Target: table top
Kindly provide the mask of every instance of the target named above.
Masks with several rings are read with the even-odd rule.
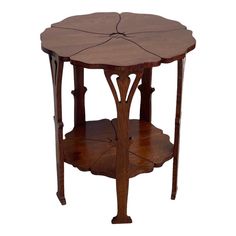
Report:
[[[57,23],[52,24],[50,28],[48,28],[41,34],[42,50],[51,55],[58,56],[65,61],[71,61],[72,64],[79,65],[88,68],[101,68],[106,69],[117,68],[146,68],[160,65],[162,63],[168,63],[183,58],[186,53],[194,49],[196,43],[191,31],[177,21],[170,20],[156,15],[128,13],[93,13],[93,14],[74,16],[65,19]]]

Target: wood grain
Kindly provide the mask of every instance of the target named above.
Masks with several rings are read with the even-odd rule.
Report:
[[[62,205],[66,205],[66,201],[64,191],[64,162],[63,141],[63,131],[62,110],[62,102],[61,91],[62,83],[63,65],[64,67],[63,61],[62,61],[57,57],[51,56],[50,54],[49,59],[51,69],[53,89],[54,101],[54,117],[55,129],[56,151],[56,155],[57,177],[57,196]]]
[[[117,215],[112,219],[112,223],[116,224],[121,223],[131,223],[132,221],[131,217],[127,213],[128,190],[129,186],[129,168],[130,164],[129,157],[129,147],[130,143],[129,132],[129,116],[130,108],[133,96],[143,73],[140,69],[132,72],[135,74],[135,78],[131,84],[130,74],[127,70],[121,71],[105,70],[104,72],[108,83],[114,98],[117,110],[117,124],[115,128],[116,132],[116,167],[115,171],[116,177],[117,203]],[[112,75],[117,75],[116,81],[112,81]],[[117,83],[118,89],[115,90],[114,83]]]
[[[85,99],[84,99],[87,89],[84,85],[84,68],[76,66],[73,66],[74,72],[74,89],[71,93],[73,94],[74,98],[74,125],[75,129],[76,127],[85,123]]]
[[[107,176],[112,178],[116,178],[116,141],[117,119],[110,121],[106,119],[96,121],[89,121],[84,124],[86,125],[81,126],[67,134],[63,144],[66,162],[83,171],[90,171],[94,174]],[[131,141],[129,147],[129,176],[130,178],[142,173],[152,172],[154,167],[159,167],[171,158],[173,154],[173,146],[170,142],[168,136],[164,134],[162,130],[158,129],[148,122],[137,120],[129,120],[129,136]]]
[[[178,29],[185,29],[186,27],[176,21],[170,20],[166,18],[157,15],[147,14],[139,14],[127,12],[125,12],[120,14],[121,18],[121,20],[117,28],[119,32],[122,32],[128,34],[136,34],[144,32],[148,33],[149,32],[155,32],[170,31]]]
[[[72,64],[90,68],[116,69],[116,67],[125,68],[129,67],[135,70],[135,68],[140,67],[145,67],[156,66],[160,64],[161,58],[146,51],[141,48],[137,45],[132,42],[125,39],[122,37],[117,38],[113,38],[104,44],[101,44],[95,47],[92,47],[70,57]]]
[[[61,57],[65,61],[71,61],[72,64],[82,66],[87,68],[120,69],[125,69],[129,68],[136,69],[142,67],[148,68],[160,65],[161,62],[168,63],[183,58],[186,53],[194,49],[196,43],[191,31],[187,30],[185,26],[176,21],[170,20],[156,15],[128,13],[95,13],[87,15],[75,16],[67,18],[60,22],[53,24],[51,28],[46,29],[41,35],[42,49],[47,53]]]
[[[45,30],[41,35],[42,47],[43,51],[49,54],[56,55],[60,57],[65,61],[69,61],[71,56],[72,56],[77,53],[81,52],[86,49],[100,44],[106,42],[106,41],[111,38],[107,36],[102,36],[94,34],[78,31],[70,29],[58,28],[56,28],[52,27]]]
[[[185,58],[181,60],[178,60],[177,69],[177,90],[176,107],[175,126],[174,142],[173,155],[173,165],[172,184],[172,188],[171,199],[174,200],[175,200],[177,192],[178,169],[179,156],[179,152],[180,132],[180,126],[181,116],[182,96],[182,91],[184,74]]]
[[[116,28],[116,27],[120,20],[120,14],[115,12],[110,12],[102,13],[104,12],[100,12],[98,13],[93,13],[85,15],[72,16],[65,19],[57,23],[52,24],[52,27],[65,28],[70,28],[79,31],[84,32],[88,32],[94,34],[98,34],[104,35],[102,34],[108,35],[113,32]]]
[[[138,90],[139,88],[141,94],[140,113],[140,120],[145,120],[143,121],[151,122],[152,107],[151,102],[151,96],[155,89],[151,87],[152,77],[152,68],[145,68],[143,74],[142,79],[142,83],[138,86]]]
[[[175,199],[177,190],[178,164],[182,90],[184,66],[185,54],[194,49],[196,43],[191,31],[179,22],[167,19],[156,15],[128,13],[96,13],[78,16],[73,16],[52,25],[41,34],[41,46],[43,51],[49,54],[53,83],[55,118],[57,173],[58,190],[57,195],[62,204],[66,203],[64,191],[64,161],[83,171],[89,171],[93,174],[107,176],[116,179],[117,200],[117,215],[112,219],[112,223],[132,223],[131,217],[127,215],[127,207],[129,179],[139,174],[151,172],[155,167],[159,167],[173,157],[172,191],[171,199]],[[178,60],[178,76],[174,146],[170,141],[168,136],[151,124],[151,95],[154,90],[151,86],[152,76],[152,67],[158,66],[162,63],[169,63]],[[117,119],[109,120],[105,119],[97,121],[86,121],[85,103],[84,68],[99,68],[103,69],[117,107]],[[72,93],[74,97],[74,129],[63,137],[62,104],[61,90],[62,82],[62,76],[64,61],[69,61],[73,64],[74,72],[74,89]],[[133,96],[140,81],[143,81],[139,87],[141,94],[140,120],[129,120],[129,112]],[[135,74],[135,80],[131,83],[130,74]],[[116,80],[111,79],[112,74],[117,76]],[[117,89],[113,84],[117,82]]]

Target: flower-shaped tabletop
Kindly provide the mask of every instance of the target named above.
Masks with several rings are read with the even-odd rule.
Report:
[[[51,28],[48,28],[41,34],[42,48],[47,53],[58,56],[65,61],[70,61],[74,64],[89,68],[131,67],[138,67],[136,66],[149,67],[157,66],[162,62],[167,63],[182,58],[188,52],[194,49],[195,45],[195,40],[192,35],[192,32],[186,29],[186,27],[179,23],[156,15],[127,13],[94,13],[88,15],[72,16],[58,23],[52,24]]]

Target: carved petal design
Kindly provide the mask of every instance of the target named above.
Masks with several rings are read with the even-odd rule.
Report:
[[[73,64],[77,62],[84,67],[103,68],[108,69],[112,69],[117,66],[122,67],[127,66],[125,67],[130,67],[139,65],[140,66],[147,67],[151,65],[160,65],[161,58],[146,51],[141,48],[135,44],[121,37],[119,38],[113,38],[104,44],[101,44],[95,47],[90,48],[72,56],[71,57]]]
[[[50,54],[56,54],[63,58],[65,59],[63,60],[70,60],[70,57],[84,50],[103,43],[110,39],[109,37],[105,35],[103,36],[95,34],[88,33],[70,29],[59,28],[55,28],[53,27],[45,30],[41,35],[42,45],[42,49],[43,47],[44,51]]]
[[[65,161],[83,171],[90,171],[94,174],[107,176],[115,179],[116,153],[116,138],[117,120],[115,119],[111,121],[105,119],[98,121],[90,121],[85,124],[67,134],[63,143],[64,147]],[[144,121],[134,120],[129,120],[129,135],[131,138],[129,150],[129,176],[133,177],[139,174],[144,173],[151,172],[154,167],[159,167],[172,157],[173,147],[169,140],[169,137],[160,130],[149,123]]]
[[[49,54],[55,54],[65,60],[70,61],[75,64],[90,68],[96,68],[111,69],[114,67],[135,67],[136,69],[141,66],[148,67],[158,66],[161,62],[169,62],[184,57],[184,55],[195,47],[195,40],[192,36],[192,32],[186,29],[186,27],[179,23],[156,15],[127,13],[95,13],[93,14],[69,17],[60,22],[53,24],[51,28],[46,29],[41,35],[42,49]]]
[[[112,33],[116,31],[116,27],[119,21],[120,21],[120,17],[119,13],[113,12],[107,13],[94,13],[85,15],[81,15],[69,17],[57,23],[52,24],[52,27],[65,28],[70,28],[83,32],[87,32],[97,34],[108,34]]]
[[[134,34],[142,32],[153,32],[153,31],[157,32],[170,31],[178,29],[185,29],[186,27],[179,23],[179,22],[167,19],[163,17],[157,15],[147,14],[138,14],[126,12],[125,13],[121,13],[121,20],[117,28],[119,32],[123,32],[129,34]]]

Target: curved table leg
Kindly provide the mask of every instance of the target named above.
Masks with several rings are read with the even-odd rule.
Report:
[[[141,93],[141,97],[140,112],[140,120],[145,120],[143,121],[151,122],[151,112],[152,108],[151,103],[151,96],[155,89],[151,87],[152,75],[152,68],[145,68],[144,71],[142,78],[142,83],[138,87]]]
[[[183,83],[184,71],[185,58],[183,59],[178,60],[178,69],[177,88],[177,95],[176,108],[175,127],[174,144],[173,157],[173,169],[172,184],[172,188],[171,199],[175,201],[177,190],[178,168],[179,150],[180,127],[181,113],[182,93],[182,87]]]
[[[57,172],[57,179],[58,187],[57,194],[58,198],[62,205],[66,205],[66,201],[64,191],[64,164],[63,147],[62,143],[63,139],[63,131],[62,112],[61,91],[62,78],[63,68],[63,62],[60,58],[52,56],[49,56],[50,64],[51,68],[53,85],[54,103],[55,116],[54,117],[55,125],[56,147]]]
[[[127,214],[127,202],[128,196],[129,174],[129,156],[128,152],[130,140],[129,137],[128,128],[129,114],[132,98],[140,80],[142,75],[142,71],[131,72],[136,74],[136,77],[131,87],[129,94],[128,93],[130,82],[129,74],[132,74],[128,71],[105,71],[105,75],[111,90],[114,97],[117,109],[117,129],[116,168],[116,179],[117,199],[118,211],[117,216],[112,219],[112,223],[130,223],[132,222],[131,218]],[[120,97],[119,99],[111,78],[111,76],[114,74],[118,74],[117,81]]]

